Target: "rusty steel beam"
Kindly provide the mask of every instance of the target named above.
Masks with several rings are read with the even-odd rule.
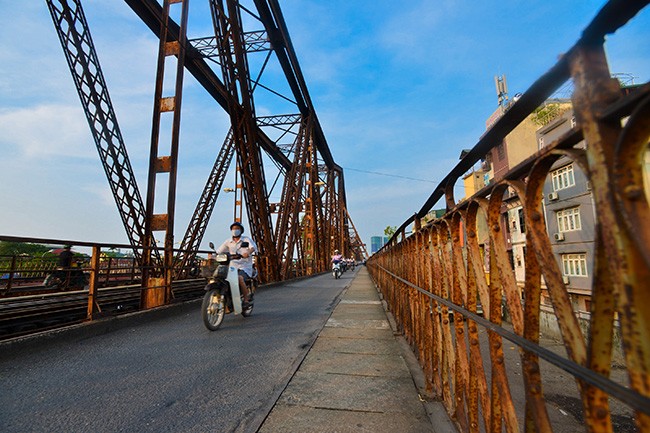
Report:
[[[292,170],[288,172],[285,178],[281,199],[278,205],[278,215],[275,230],[275,237],[277,244],[278,257],[280,261],[280,279],[290,279],[293,264],[294,252],[297,242],[300,237],[300,214],[305,206],[303,190],[306,183],[307,171],[308,143],[310,131],[310,123],[308,118],[301,122],[300,130],[294,144],[294,159]]]
[[[301,171],[293,166],[287,155],[292,149],[283,150],[259,129],[265,127],[281,128],[289,124],[293,116],[267,116],[256,119],[252,92],[259,84],[259,76],[255,82],[250,80],[246,56],[247,52],[265,50],[270,44],[283,70],[301,116],[309,115],[312,123],[310,138],[314,147],[313,161],[318,161],[319,153],[328,168],[337,173],[337,201],[332,204],[337,208],[328,210],[315,189],[311,197],[314,206],[310,214],[311,230],[317,233],[313,243],[305,244],[292,240],[301,255],[318,255],[314,269],[324,269],[328,263],[330,238],[334,235],[343,250],[349,242],[343,215],[336,215],[337,224],[335,233],[330,233],[329,222],[324,215],[341,213],[345,206],[345,193],[342,169],[333,160],[314,110],[278,4],[274,2],[255,2],[259,16],[245,10],[264,25],[265,31],[245,32],[238,21],[242,8],[237,1],[222,2],[210,1],[212,11],[222,9],[223,22],[215,24],[215,37],[203,38],[187,44],[185,66],[231,116],[238,156],[238,161],[251,229],[261,248],[272,253],[268,254],[262,253],[271,267],[269,278],[277,278],[278,267],[270,264],[283,261],[273,255],[279,246],[274,238],[281,229],[272,227],[263,169],[259,149],[265,150],[279,166],[286,179],[287,173]],[[159,29],[162,16],[160,5],[152,0],[125,0],[156,35],[161,36]],[[217,52],[223,80],[219,80],[205,62],[204,58],[215,59]],[[178,26],[170,20],[166,40],[177,38]],[[311,176],[315,184],[319,180],[316,173]],[[293,133],[286,128],[283,135]],[[229,32],[223,32],[224,24]]]
[[[255,110],[250,85],[249,72],[239,6],[236,1],[211,0],[210,3],[214,26],[219,48],[219,54],[224,83],[229,92],[231,105],[229,110],[244,193],[247,205],[247,212],[251,230],[261,254],[266,260],[262,274],[265,281],[277,281],[279,277],[279,266],[266,185],[255,118]]]
[[[314,125],[314,141],[325,162],[330,169],[342,172],[342,168],[335,163],[316,114],[292,43],[279,4],[276,0],[253,0],[256,6],[269,38],[292,91],[298,107],[303,116],[310,116]]]
[[[177,273],[176,276],[180,277],[194,260],[202,240],[227,172],[232,160],[234,153],[234,144],[232,130],[229,130],[200,197],[192,217],[189,223],[179,249],[174,267]]]
[[[247,53],[256,52],[270,51],[272,48],[268,39],[265,31],[256,31],[252,32],[245,32],[244,35],[245,48]],[[189,40],[189,43],[205,58],[219,58],[217,42],[215,36],[208,36],[210,37],[197,38]]]
[[[172,289],[174,254],[174,228],[177,174],[183,82],[187,24],[189,8],[189,0],[163,0],[163,19],[161,24],[154,99],[148,178],[148,188],[146,206],[145,233],[145,246],[143,250],[143,287],[141,305],[146,309],[170,302],[172,295]],[[160,156],[160,128],[162,118],[167,112],[172,114],[172,128],[169,155]],[[166,213],[155,215],[156,185],[159,174],[167,176],[168,188],[165,207]],[[171,96],[163,94],[166,59],[176,57],[176,68],[174,92]],[[169,38],[168,28],[171,5],[180,2],[181,22],[177,39]],[[152,247],[156,245],[155,231],[164,232],[164,264],[162,268],[153,260]],[[159,279],[164,279],[164,297],[156,292],[161,291]],[[157,280],[154,284],[153,279]]]
[[[350,256],[355,258],[356,261],[361,258],[366,259],[369,257],[365,245],[362,241],[356,228],[350,216],[349,212],[345,208],[345,214],[348,221],[350,229],[349,234],[349,243],[351,252]]]
[[[136,258],[141,261],[141,249],[144,243],[146,212],[113,107],[91,35],[80,0],[48,0],[47,3],[87,120],[94,140],[110,187],[128,238]],[[156,255],[158,262],[160,257]]]
[[[236,103],[231,104],[228,90],[210,67],[204,60],[204,56],[194,47],[187,45],[186,52],[185,67],[224,110],[229,113],[232,107],[236,107]],[[154,0],[124,0],[159,39],[162,20],[162,7]],[[285,170],[290,170],[291,162],[273,143],[262,131],[258,129],[259,141],[265,152]],[[178,40],[179,25],[170,20],[168,26],[169,39]]]

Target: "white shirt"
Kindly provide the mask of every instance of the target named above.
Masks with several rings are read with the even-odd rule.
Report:
[[[253,265],[252,252],[258,252],[257,246],[253,240],[245,236],[241,236],[237,242],[232,238],[227,239],[222,245],[217,248],[216,252],[219,253],[229,252],[231,254],[237,254],[248,253],[249,257],[231,261],[230,265],[242,270],[250,276],[253,276]],[[248,248],[242,248],[241,245],[244,242],[248,242]]]

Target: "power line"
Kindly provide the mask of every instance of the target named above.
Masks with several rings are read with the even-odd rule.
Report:
[[[399,175],[389,174],[377,172],[358,169],[346,167],[342,167],[346,170],[348,170],[355,171],[365,173],[385,176],[389,177],[393,177],[417,181],[430,183],[437,184],[437,182],[435,181],[428,180],[409,177]]]
[[[389,174],[377,172],[358,169],[346,167],[342,167],[347,170],[355,171],[365,173],[385,176],[389,177],[393,177],[422,182],[436,184],[439,182],[435,181],[409,177],[398,175]],[[458,185],[454,185],[454,188],[465,188],[465,184],[460,184]]]

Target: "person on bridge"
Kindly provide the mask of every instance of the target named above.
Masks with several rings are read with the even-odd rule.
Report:
[[[245,278],[254,278],[253,260],[252,255],[259,252],[255,243],[251,238],[241,235],[245,232],[242,223],[235,221],[230,226],[231,234],[231,238],[226,239],[223,243],[215,252],[220,253],[240,254],[243,258],[230,261],[231,265],[238,269],[240,293],[244,294],[244,301],[243,306],[245,309],[252,300],[251,295],[245,282]]]
[[[68,269],[72,266],[73,254],[71,250],[71,245],[65,245],[63,249],[60,253],[58,259],[57,266],[62,269]]]
[[[343,257],[339,251],[338,249],[335,251],[331,261],[334,264],[340,263],[343,259]]]

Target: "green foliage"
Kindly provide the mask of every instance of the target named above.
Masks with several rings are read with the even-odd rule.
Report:
[[[531,119],[535,124],[541,127],[547,124],[552,120],[566,111],[567,107],[557,103],[550,103],[541,106],[534,110]]]
[[[51,247],[39,244],[28,243],[14,242],[0,241],[0,255],[19,255],[23,254],[30,255],[41,255],[51,249]]]
[[[389,238],[393,236],[397,229],[397,226],[387,226],[384,230],[384,234]]]

